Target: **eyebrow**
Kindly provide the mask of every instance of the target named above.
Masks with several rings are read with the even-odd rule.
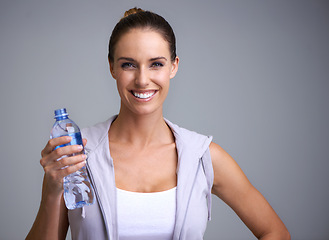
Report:
[[[126,57],[121,57],[116,60],[118,61],[122,60],[134,62],[136,61],[132,58]],[[168,60],[164,57],[160,56],[159,57],[151,58],[150,61],[154,61],[162,59],[166,61]]]
[[[118,61],[123,60],[130,61],[134,61],[132,62],[136,61],[132,58],[125,57],[121,57],[116,60]]]
[[[159,56],[159,57],[149,59],[151,60],[149,61],[153,61],[162,59],[166,61],[168,60],[164,57]]]

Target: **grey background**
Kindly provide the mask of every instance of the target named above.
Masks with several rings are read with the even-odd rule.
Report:
[[[54,1],[34,0],[0,0],[0,104],[1,118],[0,219],[0,239],[23,239],[29,230],[36,215],[40,200],[43,171],[39,164],[40,152],[48,139],[53,120],[53,109],[66,106],[72,118],[83,128],[104,120],[119,111],[119,100],[114,80],[110,77],[107,60],[107,43],[112,29],[127,8],[137,6],[160,13],[170,22],[176,34],[178,53],[180,57],[180,70],[172,82],[164,113],[165,117],[178,124],[201,133],[213,135],[215,140],[234,157],[251,181],[265,196],[288,227],[294,239],[329,239],[328,203],[329,163],[328,153],[329,133],[328,123],[329,83],[329,1],[310,0],[272,1],[250,0],[204,1],[160,1],[58,0]],[[213,218],[208,226],[205,239],[255,239],[236,214],[215,196],[213,206]]]

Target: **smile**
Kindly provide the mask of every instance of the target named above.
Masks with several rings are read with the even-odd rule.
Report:
[[[137,98],[142,99],[147,99],[152,97],[156,92],[154,89],[153,91],[141,92],[139,92],[131,91],[133,95]]]

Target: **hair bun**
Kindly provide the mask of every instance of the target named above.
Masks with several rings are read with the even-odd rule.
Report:
[[[124,13],[124,17],[128,17],[127,16],[141,12],[144,12],[144,10],[140,8],[134,7],[136,8],[132,8],[128,10]]]

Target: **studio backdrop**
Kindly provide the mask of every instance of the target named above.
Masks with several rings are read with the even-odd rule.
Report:
[[[164,117],[181,126],[214,137],[214,141],[220,145],[236,160],[252,183],[265,196],[289,229],[294,240],[328,240],[329,159],[328,155],[329,135],[329,46],[329,1],[311,0],[241,0],[165,1],[143,0],[135,1],[93,0],[58,0],[54,1],[34,0],[0,0],[0,132],[1,142],[0,193],[0,238],[4,240],[24,239],[36,216],[40,201],[43,170],[39,163],[41,151],[48,140],[52,125],[54,109],[66,107],[74,121],[83,128],[105,120],[118,112],[120,103],[115,81],[110,75],[107,59],[108,40],[114,26],[126,10],[135,6],[158,13],[166,18],[174,29],[177,39],[177,51],[180,61],[178,74],[171,81],[171,86],[164,110]],[[230,239],[254,239],[252,234],[230,208],[217,197],[213,197],[212,220],[209,224],[205,236],[205,240]]]

